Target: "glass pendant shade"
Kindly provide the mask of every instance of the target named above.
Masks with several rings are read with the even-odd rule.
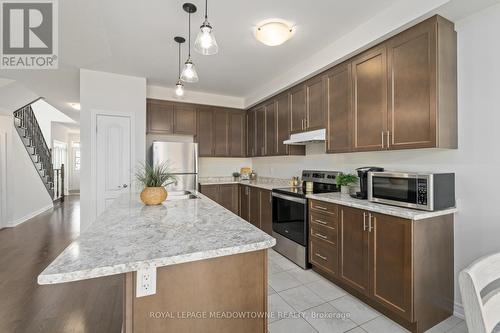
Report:
[[[218,47],[213,30],[209,23],[206,20],[201,27],[196,39],[194,46],[194,49],[199,53],[205,55],[215,55],[218,51]]]
[[[175,92],[176,96],[181,97],[184,95],[184,87],[181,81],[179,81],[181,80],[177,81]]]
[[[190,58],[189,57],[187,61],[186,61],[180,78],[182,81],[191,83],[198,82],[198,75],[196,71],[195,65],[192,62]]]

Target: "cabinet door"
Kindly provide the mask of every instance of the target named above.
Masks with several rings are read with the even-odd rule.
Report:
[[[196,140],[198,144],[199,156],[202,157],[209,157],[214,156],[214,147],[213,110],[209,109],[202,108],[197,110],[197,131]]]
[[[192,135],[196,135],[196,125],[197,127],[196,118],[196,110],[194,106],[186,104],[187,105],[179,104],[174,105],[174,134]]]
[[[219,202],[222,206],[236,214],[238,214],[238,185],[232,184],[219,184]]]
[[[173,126],[174,104],[170,102],[165,101],[151,100],[147,100],[147,133],[160,134],[173,134]]]
[[[255,137],[255,110],[249,110],[247,113],[247,119],[246,123],[247,129],[247,145],[246,152],[247,156],[251,157],[255,156],[256,151],[255,146],[256,146]]]
[[[228,111],[223,109],[216,109],[214,113],[214,156],[221,157],[226,157],[229,155],[228,134],[229,125],[228,116]]]
[[[260,191],[257,187],[248,187],[249,191],[249,199],[250,197],[249,203],[250,201],[249,208],[249,222],[256,226],[256,227],[261,228],[260,215],[261,214],[260,209]]]
[[[390,39],[387,44],[389,76],[389,89],[388,93],[389,107],[389,126],[388,131],[390,149],[436,147],[436,111],[437,103],[431,101],[436,101],[436,25],[435,21],[427,21]]]
[[[266,148],[266,137],[265,108],[263,107],[259,107],[256,111],[256,156],[265,156],[266,152],[265,150]]]
[[[347,284],[361,292],[367,295],[369,294],[369,271],[368,240],[368,231],[366,231],[367,220],[368,214],[361,210],[342,206],[340,207],[340,278]]]
[[[209,198],[216,202],[219,202],[219,185],[200,185],[200,192]]]
[[[266,104],[265,108],[266,122],[266,147],[265,151],[267,156],[272,156],[277,154],[277,113],[276,104],[274,100],[270,103]]]
[[[306,87],[306,100],[307,106],[306,110],[307,114],[305,125],[306,130],[313,130],[318,129],[325,128],[326,100],[325,80],[323,76],[318,76],[307,81],[305,85]]]
[[[351,82],[350,63],[346,63],[338,66],[329,71],[326,78],[327,82],[328,103],[327,107],[328,111],[327,116],[327,152],[334,153],[349,152],[351,148]]]
[[[353,91],[353,149],[357,151],[369,151],[386,149],[387,143],[384,144],[387,119],[387,79],[386,50],[384,45],[375,49],[367,51],[352,61]]]
[[[229,155],[232,157],[245,157],[245,113],[240,111],[230,111],[229,114]]]
[[[249,221],[250,196],[249,190],[249,186],[243,185],[239,186],[240,196],[240,209],[239,213],[240,217],[247,221]]]
[[[283,144],[283,141],[288,140],[290,135],[290,119],[289,112],[290,114],[289,103],[289,97],[288,93],[286,93],[277,97],[276,101],[277,115],[277,155],[284,155],[288,154],[288,145]]]
[[[290,105],[291,127],[291,133],[303,132],[305,127],[306,111],[306,98],[305,85],[302,84],[298,86],[291,89],[290,94]]]
[[[374,213],[370,213],[371,222],[370,243],[370,296],[378,302],[402,317],[412,321],[412,233],[412,221],[397,217]]]
[[[272,236],[272,198],[271,191],[263,189],[260,189],[260,221],[262,230]]]

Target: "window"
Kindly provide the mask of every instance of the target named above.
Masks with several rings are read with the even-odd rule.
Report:
[[[81,162],[80,142],[74,142],[72,143],[73,153],[73,170],[77,172],[81,171],[80,170]]]

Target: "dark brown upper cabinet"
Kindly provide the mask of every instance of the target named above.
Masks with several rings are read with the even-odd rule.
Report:
[[[174,134],[192,135],[196,135],[197,124],[196,119],[196,109],[194,105],[185,104],[175,104],[174,107]]]
[[[306,114],[304,128],[307,131],[325,128],[325,121],[327,97],[326,93],[325,84],[325,79],[324,75],[319,75],[305,82],[306,96]]]
[[[273,100],[265,105],[265,109],[266,137],[266,147],[265,152],[266,156],[272,156],[277,154],[277,111],[276,102],[277,101]]]
[[[385,45],[381,45],[364,53],[352,60],[352,73],[353,95],[352,115],[353,119],[352,133],[353,137],[353,151],[372,151],[385,149],[384,141],[384,137],[387,126],[387,73],[386,50]]]
[[[256,152],[255,156],[266,156],[266,111],[264,106],[259,106],[255,112],[256,120],[255,124],[256,128]]]
[[[228,111],[223,109],[216,109],[214,112],[214,145],[215,143],[214,152],[214,156],[219,157],[224,157],[229,156],[228,131],[229,129],[229,122]]]
[[[246,149],[246,135],[245,137],[246,116],[244,112],[238,111],[229,111],[228,115],[229,117],[229,156],[234,157],[244,157]]]
[[[252,109],[247,112],[246,118],[247,140],[247,145],[246,150],[247,156],[251,157],[256,156],[256,136],[255,138],[256,126],[255,128],[256,114],[255,109]]]
[[[198,143],[199,157],[209,157],[214,156],[214,114],[212,109],[207,107],[201,107],[197,109],[197,131],[196,142]]]
[[[296,133],[305,131],[306,111],[306,90],[304,84],[300,84],[290,90],[290,107],[291,127],[290,129],[291,133]]]
[[[338,65],[326,73],[326,82],[328,99],[327,110],[327,142],[326,148],[328,153],[341,153],[351,151],[351,88],[351,67],[349,62]]]
[[[457,126],[456,111],[457,107],[456,68],[456,34],[452,23],[440,17],[436,16],[421,23],[395,36],[387,41],[388,81],[388,126],[386,136],[386,149],[428,148],[435,147],[450,148],[457,148]]]
[[[283,144],[283,141],[289,139],[290,133],[290,118],[289,97],[289,93],[284,93],[276,98],[277,120],[277,155],[287,155],[289,150],[287,145]]]
[[[147,133],[158,134],[173,134],[174,128],[173,124],[174,120],[174,104],[167,101],[148,99],[147,102]]]

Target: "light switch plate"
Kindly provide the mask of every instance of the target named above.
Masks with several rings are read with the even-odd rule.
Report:
[[[156,294],[156,267],[152,267],[143,269],[137,271],[136,286],[136,297],[140,297],[152,295]]]

